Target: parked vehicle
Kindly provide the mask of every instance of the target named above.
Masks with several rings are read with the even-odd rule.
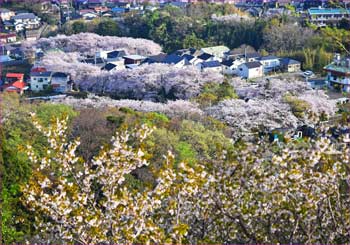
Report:
[[[315,75],[312,71],[308,70],[304,72],[303,71],[302,76],[305,78],[310,78],[315,77]]]

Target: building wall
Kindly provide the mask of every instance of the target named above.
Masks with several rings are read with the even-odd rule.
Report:
[[[36,92],[44,90],[45,88],[49,86],[51,82],[51,78],[49,77],[40,77],[32,76],[30,82],[31,80],[31,86],[30,84],[31,90]]]

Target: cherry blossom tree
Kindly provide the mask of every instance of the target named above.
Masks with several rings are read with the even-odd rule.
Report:
[[[170,154],[166,157],[164,168],[158,171],[158,180],[155,186],[142,191],[130,188],[125,179],[127,175],[139,167],[148,165],[142,143],[152,129],[143,126],[134,132],[125,132],[116,134],[109,149],[105,149],[92,161],[92,165],[83,162],[74,154],[79,141],[67,142],[65,132],[67,125],[65,121],[58,121],[47,129],[36,123],[37,128],[48,138],[49,146],[46,156],[40,158],[28,147],[29,159],[37,167],[28,185],[23,187],[23,203],[32,210],[39,235],[49,233],[60,242],[71,243],[172,243],[340,243],[346,243],[350,238],[350,203],[349,148],[338,142],[333,145],[327,136],[314,141],[305,141],[302,145],[295,141],[284,144],[272,151],[271,145],[263,141],[253,144],[245,143],[236,146],[237,152],[228,156],[224,150],[215,162],[207,164],[203,163],[193,167],[180,163],[176,169],[173,163],[174,156]]]
[[[69,36],[63,35],[58,35],[54,37],[42,38],[36,41],[27,41],[22,44],[25,49],[31,49],[34,47],[39,48],[45,51],[52,49],[59,49],[65,52],[77,52],[85,55],[89,54],[91,55],[100,50],[111,50],[120,49],[124,50],[129,54],[151,55],[155,55],[161,53],[161,47],[157,44],[152,41],[145,39],[137,39],[125,37],[100,36],[96,34],[90,33],[81,33]]]

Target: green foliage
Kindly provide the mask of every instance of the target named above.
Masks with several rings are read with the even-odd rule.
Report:
[[[41,103],[40,106],[36,107],[36,111],[34,112],[38,115],[37,116],[41,123],[45,124],[43,125],[48,125],[51,121],[58,117],[60,118],[69,116],[68,117],[71,119],[78,114],[69,106],[61,104],[59,104]]]
[[[83,32],[86,32],[87,31],[87,27],[84,21],[78,20],[79,21],[74,21],[72,25],[72,32],[75,34]]]
[[[228,82],[230,81],[226,80],[219,84],[217,83],[209,83],[204,86],[203,90],[194,100],[204,107],[214,105],[223,100],[228,99],[238,98],[237,94],[235,92],[233,86]]]
[[[304,117],[306,112],[310,109],[310,106],[306,101],[299,99],[296,97],[289,95],[285,95],[284,97],[284,101],[290,105],[293,113],[296,117],[301,118],[303,118]]]
[[[117,36],[120,34],[118,24],[114,21],[110,19],[104,19],[98,24],[97,28],[96,33],[103,36]]]

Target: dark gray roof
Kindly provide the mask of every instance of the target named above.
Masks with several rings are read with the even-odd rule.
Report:
[[[116,67],[117,65],[110,63],[106,64],[103,68],[102,66],[102,70],[110,71]]]
[[[213,57],[213,55],[205,53],[202,54],[197,57],[202,60],[207,60],[212,57]]]
[[[293,59],[287,58],[282,58],[281,61],[282,64],[285,65],[300,64],[302,63],[298,61]]]
[[[95,58],[88,58],[81,61],[88,64],[100,64],[104,63],[104,60],[101,58],[96,58],[96,61]]]
[[[50,77],[52,74],[53,73],[49,71],[47,72],[32,72],[31,71],[30,76],[43,77]]]
[[[161,53],[157,55],[150,56],[146,59],[144,63],[163,63],[167,55],[168,54]]]
[[[61,72],[56,72],[52,74],[52,77],[60,77],[65,78],[69,76],[65,73]]]
[[[242,64],[245,65],[246,65],[248,69],[257,68],[263,65],[259,62],[255,61],[253,62],[249,62]]]
[[[181,56],[189,61],[195,58],[195,57],[189,54],[185,54],[183,55]]]
[[[264,56],[259,59],[261,60],[269,60],[278,59],[278,57],[271,55],[267,55],[269,56]]]
[[[112,51],[108,53],[107,54],[107,58],[116,58],[126,56],[126,54],[124,50],[115,50],[117,51]]]
[[[207,68],[220,67],[221,65],[221,63],[220,62],[215,60],[215,61],[204,62],[202,63],[201,64],[203,68]]]
[[[222,63],[221,64],[228,67],[232,66],[233,62],[233,60],[229,59],[231,60],[226,60],[222,61]]]
[[[259,58],[262,56],[258,53],[256,52],[254,53],[248,53],[246,54],[246,58]]]
[[[163,62],[167,64],[176,64],[182,61],[184,58],[180,56],[173,54],[169,55],[167,55],[164,60]]]
[[[19,13],[21,14],[17,14],[17,15],[12,17],[12,19],[16,20],[17,19],[36,19],[37,17],[32,13]]]

